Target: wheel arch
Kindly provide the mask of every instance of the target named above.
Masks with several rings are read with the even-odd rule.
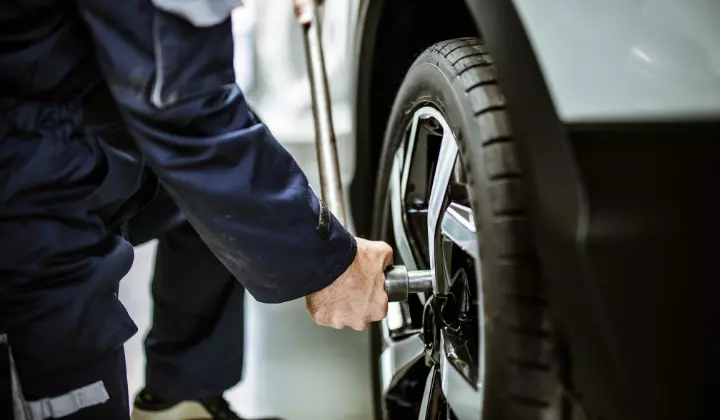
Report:
[[[366,168],[363,174],[357,173],[351,187],[351,205],[359,210],[372,202],[375,185],[375,173],[389,113],[396,93],[414,59],[427,48],[440,41],[462,37],[479,37],[486,42],[497,64],[500,82],[508,99],[510,115],[517,125],[525,123],[528,106],[521,105],[530,85],[533,96],[532,109],[542,108],[542,112],[528,116],[544,126],[561,127],[548,90],[524,29],[511,3],[503,0],[447,0],[440,9],[433,0],[365,0],[360,2],[356,32],[353,114],[356,137],[356,168]],[[371,218],[362,211],[354,211],[356,228],[359,234],[366,235],[370,232]],[[517,101],[521,106],[513,106]]]

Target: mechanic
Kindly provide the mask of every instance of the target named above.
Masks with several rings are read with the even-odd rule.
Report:
[[[315,195],[297,164],[248,108],[234,78],[230,10],[238,5],[232,0],[75,0],[8,0],[0,5],[0,290],[0,418],[20,420],[65,419],[128,419],[129,413],[123,343],[137,331],[117,297],[118,285],[133,263],[133,246],[163,232],[154,283],[156,305],[153,330],[148,337],[148,385],[158,395],[145,408],[200,398],[211,408],[223,402],[216,399],[234,380],[226,370],[239,369],[240,345],[212,346],[224,337],[241,341],[242,288],[226,281],[231,273],[260,302],[277,303],[305,297],[309,314],[322,326],[362,328],[387,314],[383,272],[393,257],[388,244],[352,238]],[[305,5],[297,3],[299,17],[306,19]],[[229,418],[229,412],[215,411],[216,418]]]

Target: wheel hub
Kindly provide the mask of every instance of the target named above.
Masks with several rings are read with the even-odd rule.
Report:
[[[435,296],[431,296],[425,303],[423,314],[423,321],[422,338],[425,345],[426,357],[437,360],[433,356],[439,347],[439,331],[437,323],[435,310],[437,298]]]

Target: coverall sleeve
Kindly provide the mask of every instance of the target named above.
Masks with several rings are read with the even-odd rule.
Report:
[[[160,10],[147,0],[78,0],[77,4],[90,31],[99,61],[108,83],[145,160],[194,227],[216,255],[257,300],[268,303],[282,302],[305,296],[329,285],[346,270],[355,258],[357,242],[327,210],[311,189],[305,176],[294,160],[264,125],[255,121],[234,78],[232,29],[229,17],[212,26],[196,27],[180,16]]]

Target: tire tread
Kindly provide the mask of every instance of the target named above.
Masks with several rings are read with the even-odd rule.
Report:
[[[507,113],[505,99],[499,86],[493,60],[479,39],[462,38],[437,44],[428,50],[425,54],[437,54],[444,58],[454,73],[453,82],[457,91],[464,92],[478,127],[479,143],[482,148],[484,176],[487,182],[492,216],[492,226],[496,243],[498,267],[495,273],[500,283],[503,309],[492,317],[499,317],[497,324],[507,332],[504,398],[507,406],[503,411],[512,418],[538,420],[547,418],[559,402],[553,329],[549,311],[549,303],[540,272],[526,200],[523,174]]]

